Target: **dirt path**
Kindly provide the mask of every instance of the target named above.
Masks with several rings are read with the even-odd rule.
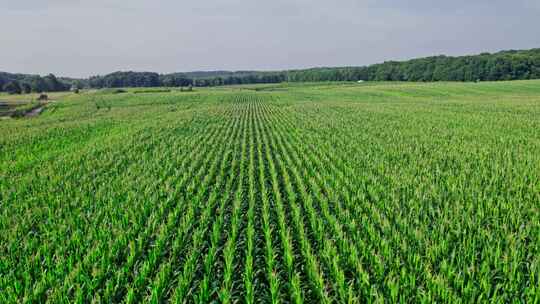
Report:
[[[0,118],[7,119],[17,117],[36,117],[40,115],[48,104],[53,103],[67,95],[72,93],[66,92],[61,94],[57,93],[52,96],[48,100],[38,101],[39,103],[34,106],[27,109],[16,109],[19,107],[34,102],[35,98],[31,101],[19,99],[9,100],[4,99],[0,100]]]
[[[24,117],[34,117],[39,115],[44,110],[45,106],[45,104],[43,104],[25,113]]]

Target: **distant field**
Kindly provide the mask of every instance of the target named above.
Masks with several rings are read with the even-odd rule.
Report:
[[[5,93],[0,93],[0,118],[12,116],[15,111],[24,111],[31,108],[36,107],[39,103],[38,99],[40,94],[34,93],[30,94],[12,95]],[[50,101],[55,101],[72,94],[68,92],[56,92],[52,93],[47,93]]]
[[[540,299],[540,80],[490,83],[362,83],[257,85],[200,89],[190,92],[132,89],[118,95],[109,90],[64,96],[35,118],[0,120],[0,302],[81,302],[269,303],[362,303],[366,302],[457,303],[538,303]]]

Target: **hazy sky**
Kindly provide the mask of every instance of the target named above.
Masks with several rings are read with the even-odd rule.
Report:
[[[145,0],[0,0],[0,71],[43,74],[50,72],[60,75],[79,77],[125,70],[165,72],[226,69],[231,70],[256,69],[268,70],[323,66],[362,65],[396,59],[403,59],[439,54],[459,55],[506,49],[519,49],[540,47],[540,0],[411,0],[407,1],[373,0],[344,0],[340,1],[320,0]]]

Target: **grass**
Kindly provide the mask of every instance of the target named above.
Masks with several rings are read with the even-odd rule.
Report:
[[[10,95],[6,93],[0,93],[0,117],[9,117],[9,116],[18,118],[24,116],[25,113],[39,106],[41,103],[38,99],[41,94],[35,93],[14,95]],[[50,101],[57,101],[62,99],[73,94],[69,92],[53,92],[51,93],[47,93]]]
[[[128,90],[120,95],[108,90],[65,95],[36,118],[0,121],[0,302],[125,302],[324,303],[391,302],[498,303],[540,301],[540,132],[540,80],[490,83],[315,83],[199,88],[194,92]]]

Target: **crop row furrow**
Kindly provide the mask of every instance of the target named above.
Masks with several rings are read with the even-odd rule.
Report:
[[[206,146],[212,146],[214,150],[202,154],[207,155],[207,166],[202,166],[193,178],[185,179],[180,183],[173,186],[177,192],[183,190],[188,190],[178,197],[176,203],[177,207],[173,213],[179,213],[170,219],[172,223],[168,229],[169,233],[163,233],[162,238],[157,238],[151,252],[148,253],[141,264],[139,270],[135,271],[136,276],[129,287],[125,297],[126,302],[131,302],[138,301],[146,291],[146,287],[151,279],[158,270],[158,266],[162,264],[163,260],[167,261],[166,254],[171,254],[171,246],[173,251],[173,255],[177,255],[181,250],[183,244],[185,244],[185,238],[194,221],[197,221],[197,217],[201,209],[205,206],[203,202],[208,195],[210,186],[216,177],[216,170],[219,163],[224,163],[225,158],[223,154],[228,139],[234,135],[229,129],[235,125],[228,123],[213,140],[206,143]],[[179,212],[179,207],[188,207],[188,212],[182,211],[183,216],[189,216],[189,218],[183,219]],[[180,219],[182,218],[181,224],[175,232],[172,229]],[[202,180],[201,184],[197,188],[192,180]],[[191,157],[187,156],[188,161],[191,162]],[[169,263],[164,267],[170,267]],[[183,186],[186,181],[187,185]]]
[[[236,170],[238,170],[238,161],[241,154],[240,148],[237,142],[239,140],[244,120],[237,129],[235,137],[231,142],[231,148],[233,152],[233,158],[232,163],[227,174],[227,182],[224,189],[220,207],[221,213],[212,225],[209,248],[204,256],[202,264],[202,278],[198,283],[198,290],[194,297],[195,301],[200,304],[207,303],[215,296],[216,282],[212,279],[218,276],[214,273],[218,256],[221,251],[219,246],[224,234],[223,228],[225,224],[225,218],[227,215],[228,208],[227,204],[231,203],[232,191],[234,188],[235,182],[238,182],[235,176]],[[224,171],[221,175],[225,175]]]
[[[279,176],[281,168],[276,168],[274,157],[274,153],[266,132],[261,132],[264,145],[265,160],[269,169],[272,188],[272,197],[275,203],[273,206],[275,210],[274,213],[277,218],[278,232],[282,250],[281,254],[287,279],[286,284],[288,288],[288,295],[287,299],[291,303],[299,304],[304,303],[304,298],[300,276],[297,269],[300,269],[299,262],[295,257],[293,241],[289,224],[286,218],[285,202],[282,196],[280,187]]]
[[[241,211],[244,198],[245,180],[247,156],[247,145],[248,137],[247,126],[244,124],[242,128],[242,139],[240,145],[241,149],[240,158],[240,169],[238,175],[238,184],[234,194],[232,213],[230,217],[229,232],[228,237],[224,245],[221,258],[219,263],[223,266],[223,272],[220,284],[218,295],[219,300],[225,304],[231,303],[233,300],[233,276],[236,269],[236,265],[235,256],[237,252],[237,238],[241,224]],[[246,113],[242,116],[245,123],[248,118]]]
[[[259,185],[259,190],[262,207],[261,215],[262,219],[262,227],[264,243],[262,253],[264,257],[265,269],[265,277],[268,284],[265,289],[270,293],[270,303],[275,304],[280,303],[282,295],[281,288],[282,283],[280,279],[278,262],[276,258],[277,253],[273,241],[273,233],[271,213],[271,208],[266,174],[266,170],[269,169],[263,158],[263,143],[265,153],[268,148],[266,142],[265,134],[263,132],[263,125],[264,123],[262,115],[264,114],[261,109],[262,105],[259,104],[255,110],[256,133],[258,169]]]
[[[297,169],[287,152],[283,147],[283,143],[272,131],[267,129],[268,135],[273,151],[280,153],[277,157],[277,163],[280,169],[281,175],[287,196],[291,214],[291,221],[295,228],[295,237],[299,247],[306,269],[305,269],[314,298],[321,303],[331,303],[331,298],[329,291],[329,285],[323,275],[319,261],[306,232],[304,211],[308,213],[308,220],[316,239],[323,239],[318,235],[320,226],[317,226],[312,208],[309,204],[302,200],[303,197],[297,193],[305,190],[298,181],[299,174]],[[304,209],[298,204],[303,203]]]
[[[80,258],[73,254],[69,254],[58,252],[55,253],[55,256],[60,257],[67,255],[70,259],[70,268],[77,271],[81,271],[82,267],[78,266],[77,264],[83,261],[88,261],[93,257],[97,257],[96,249],[101,246],[94,246],[84,257]],[[51,286],[57,284],[54,282],[63,277],[59,276],[55,276],[53,277],[49,276],[44,278],[49,281],[38,282],[38,288],[34,288],[34,297],[41,297],[44,293],[46,286]],[[83,248],[88,244],[92,244],[96,241],[92,241],[91,236],[96,236],[92,233],[85,235],[86,239],[77,238],[78,247]],[[107,212],[105,208],[103,209],[98,209],[95,215],[95,220],[104,219]],[[102,224],[108,221],[98,221],[96,222]],[[146,144],[146,149],[152,145]],[[124,165],[124,162],[119,162],[119,164]],[[79,251],[79,253],[84,253],[84,251]],[[70,248],[70,246],[66,246],[65,248]],[[100,231],[96,229],[92,231]],[[73,278],[73,275],[69,276],[67,276]],[[114,204],[114,201],[109,202]],[[75,262],[78,260],[80,262]]]
[[[385,237],[379,239],[384,242],[378,251],[382,249],[385,257],[391,261],[389,248],[402,249],[393,253],[401,253],[400,260],[408,262],[411,261],[418,267],[418,259],[411,260],[409,255],[402,248],[403,244],[403,233],[407,234],[406,226],[402,223],[402,220],[397,213],[387,209],[389,206],[379,204],[380,197],[385,195],[381,192],[378,193],[372,192],[372,188],[367,187],[368,196],[363,194],[364,200],[372,200],[365,210],[360,210],[359,212],[363,213],[369,211],[366,215],[374,219],[379,219],[378,225],[381,227],[381,234],[389,236],[390,242],[388,244]],[[389,280],[384,282],[391,297],[395,297],[399,294],[404,295],[404,291],[397,291],[398,285],[405,286],[409,284],[416,286],[416,282],[415,277],[419,277],[420,281],[426,275],[431,287],[436,288],[439,292],[443,291],[445,295],[438,295],[442,298],[452,298],[456,299],[456,296],[451,293],[451,289],[439,286],[444,283],[440,278],[434,282],[434,277],[429,275],[430,273],[429,269],[423,268],[411,268],[407,269],[402,267],[401,279],[409,277],[412,281],[401,282],[398,284],[392,278],[398,274],[388,274]],[[342,171],[336,168],[336,164],[343,165],[344,161],[328,155],[317,155],[316,159],[323,160],[333,158],[332,161],[328,161],[325,165],[320,166],[321,170],[326,170],[323,168],[332,168],[334,174],[343,175]],[[350,210],[358,211],[359,204],[352,203]],[[349,176],[363,176],[360,174],[355,174],[348,172]],[[413,275],[407,275],[402,271],[411,271]],[[322,143],[318,143],[330,149],[327,144]],[[365,180],[363,183],[370,184],[369,180]],[[397,226],[389,226],[390,222]],[[352,231],[363,231],[356,229],[352,229]],[[382,274],[379,269],[379,279]],[[392,217],[386,218],[387,213]],[[372,231],[368,229],[362,229],[365,231]],[[374,201],[373,196],[378,197]],[[359,214],[353,215],[358,218]],[[411,242],[416,241],[411,238]],[[350,167],[342,166],[348,169]],[[378,205],[377,209],[373,208]],[[348,223],[353,223],[349,220]],[[320,149],[314,151],[321,151]]]
[[[225,183],[229,183],[226,179],[225,171],[230,164],[232,155],[230,148],[231,144],[238,138],[242,128],[242,123],[241,119],[235,119],[235,123],[233,127],[228,129],[230,137],[225,139],[226,147],[221,153],[221,161],[220,168],[212,167],[210,171],[215,178],[215,184],[212,185],[212,190],[209,194],[208,200],[204,201],[197,198],[192,200],[193,205],[201,207],[205,207],[200,217],[197,222],[198,226],[192,233],[192,238],[190,246],[183,255],[185,258],[181,267],[180,265],[176,286],[171,292],[171,301],[175,303],[181,303],[186,301],[189,295],[194,293],[198,288],[193,281],[200,267],[199,261],[204,251],[205,240],[213,236],[208,233],[215,233],[209,229],[224,217],[226,204],[228,201],[228,197],[220,197],[222,189]],[[203,184],[200,189],[210,188],[207,185]]]

